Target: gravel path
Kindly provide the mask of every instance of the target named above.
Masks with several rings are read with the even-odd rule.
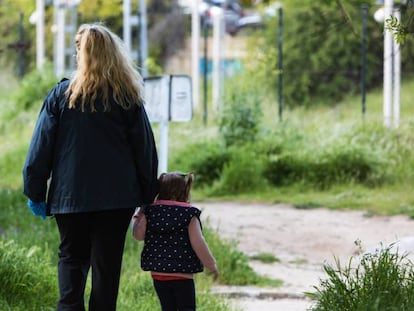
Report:
[[[279,204],[269,205],[256,203],[244,204],[229,202],[212,203],[202,202],[194,204],[203,210],[202,221],[210,223],[212,227],[217,229],[222,238],[237,241],[239,250],[249,255],[262,252],[271,253],[281,261],[270,265],[255,261],[250,262],[253,269],[260,274],[283,280],[283,286],[277,289],[271,288],[238,287],[216,286],[213,290],[228,297],[234,306],[245,311],[303,311],[311,308],[312,302],[304,296],[304,292],[311,292],[325,276],[322,269],[324,263],[333,264],[336,257],[343,263],[347,263],[350,257],[358,255],[358,248],[354,242],[360,239],[364,251],[373,250],[380,245],[397,242],[399,253],[414,251],[414,221],[404,216],[385,217],[381,216],[370,216],[362,211],[338,211],[320,208],[308,210],[298,209],[291,206]]]

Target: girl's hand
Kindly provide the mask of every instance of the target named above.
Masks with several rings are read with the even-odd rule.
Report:
[[[211,271],[211,272],[213,276],[213,280],[216,281],[218,279],[219,273],[217,267],[215,270]]]

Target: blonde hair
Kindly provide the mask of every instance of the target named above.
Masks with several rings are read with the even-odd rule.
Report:
[[[99,23],[92,24],[84,24],[80,26],[76,35],[75,40],[77,55],[77,69],[73,74],[68,88],[66,92],[69,102],[69,108],[75,108],[80,103],[83,112],[85,105],[89,103],[91,111],[96,111],[94,103],[98,96],[102,101],[105,111],[109,111],[111,98],[119,105],[125,109],[129,108],[135,104],[140,105],[143,101],[143,87],[142,78],[131,58],[123,42],[118,36],[103,25]]]
[[[162,173],[159,178],[159,193],[157,199],[162,200],[171,200],[183,202],[189,202],[190,198],[190,192],[192,183],[195,175],[191,172],[186,174],[179,172],[171,172],[169,173]]]

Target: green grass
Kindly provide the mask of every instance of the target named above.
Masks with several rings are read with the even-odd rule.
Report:
[[[224,200],[228,201],[237,200],[245,202],[285,203],[293,205],[303,209],[326,207],[333,209],[343,209],[362,210],[369,211],[375,214],[386,215],[407,214],[414,217],[414,198],[412,194],[410,185],[405,186],[400,185],[375,188],[373,189],[357,185],[340,185],[326,191],[306,188],[302,184],[289,187],[285,187],[276,189],[268,189],[259,193],[247,193],[235,197],[233,194],[209,200]]]
[[[29,248],[21,247],[9,239],[0,239],[0,279],[2,284],[0,288],[0,304],[1,310],[30,311],[39,311],[54,310],[57,296],[57,287],[54,270],[50,265],[50,261],[39,246],[33,246]]]
[[[261,253],[254,254],[250,256],[250,259],[260,261],[264,263],[271,263],[280,262],[280,260],[271,253],[263,252],[259,252]]]
[[[337,260],[335,265],[325,265],[324,268],[327,278],[320,281],[319,285],[315,287],[315,292],[307,293],[315,302],[311,309],[315,311],[346,310],[360,311],[365,310],[373,311],[390,310],[412,310],[414,307],[414,268],[412,262],[408,260],[406,254],[400,254],[391,249],[392,245],[377,250],[373,253],[364,254],[359,258],[351,258],[349,262],[344,266]],[[356,264],[352,260],[357,260]]]

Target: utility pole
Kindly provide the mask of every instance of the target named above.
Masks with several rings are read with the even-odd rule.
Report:
[[[123,40],[132,58],[136,60],[142,76],[145,77],[148,75],[146,65],[147,58],[148,53],[147,34],[147,23],[146,4],[145,0],[139,0],[139,10],[136,15],[132,14],[131,0],[123,0]],[[138,36],[137,40],[134,40],[133,40],[132,35],[133,31],[132,30],[134,26],[137,30]],[[137,47],[138,48],[134,49],[134,41]]]
[[[212,69],[212,101],[215,114],[222,113],[223,90],[223,86],[224,82],[223,79],[224,71],[223,73],[224,66],[223,62],[224,40],[224,21],[223,10],[216,8],[212,8],[211,11],[213,19],[213,31],[212,54],[212,60],[213,64]]]
[[[385,24],[390,17],[395,17],[400,23],[401,15],[399,9],[394,9],[394,0],[385,0],[384,3],[384,83],[383,87],[384,97],[384,105],[383,109],[384,117],[384,125],[389,128],[393,126],[396,128],[399,126],[400,118],[400,85],[401,67],[400,44],[393,37],[393,33],[389,30],[385,29]]]
[[[396,129],[399,125],[400,119],[400,91],[401,69],[401,46],[394,38],[393,45],[393,124]],[[394,17],[401,21],[401,14],[399,8],[394,11]]]
[[[192,81],[193,99],[193,103],[194,107],[199,107],[199,54],[200,25],[199,6],[200,0],[192,0],[192,20],[191,18],[192,24],[191,30],[192,48]]]
[[[41,69],[44,64],[45,58],[45,1],[43,0],[36,0],[36,65],[37,69]]]
[[[148,76],[147,64],[146,64],[148,56],[148,48],[147,37],[148,39],[147,30],[147,18],[146,1],[144,0],[140,0],[140,2],[139,6],[140,12],[139,17],[140,15],[139,22],[140,34],[139,41],[140,43],[139,48],[141,52],[140,53],[140,58],[139,65],[141,69],[141,73],[144,78]]]
[[[56,77],[61,77],[73,70],[75,66],[73,56],[75,52],[74,39],[77,25],[77,7],[81,0],[54,0],[54,30],[55,34],[54,43],[54,68]],[[69,8],[70,20],[67,24],[67,14]]]
[[[205,18],[204,17],[203,22],[203,33],[204,49],[203,76],[203,119],[204,125],[207,125],[208,115],[208,108],[207,110],[208,104],[208,52],[208,26]]]
[[[383,83],[383,109],[384,125],[387,127],[391,127],[392,123],[392,88],[393,80],[392,76],[393,70],[393,40],[392,33],[388,30],[385,29],[385,23],[386,19],[392,16],[393,10],[393,0],[385,0],[384,5],[384,17],[385,15],[384,24],[384,52]]]
[[[401,65],[401,45],[394,39],[391,30],[386,29],[387,23],[390,18],[396,18],[400,23],[401,15],[399,8],[394,9],[394,5],[393,0],[385,0],[384,6],[376,11],[374,15],[375,20],[380,23],[383,23],[384,27],[384,64],[383,66],[384,70],[383,74],[384,78],[383,87],[383,106],[384,126],[390,128],[393,124],[395,128],[399,126],[400,116],[400,87]]]

